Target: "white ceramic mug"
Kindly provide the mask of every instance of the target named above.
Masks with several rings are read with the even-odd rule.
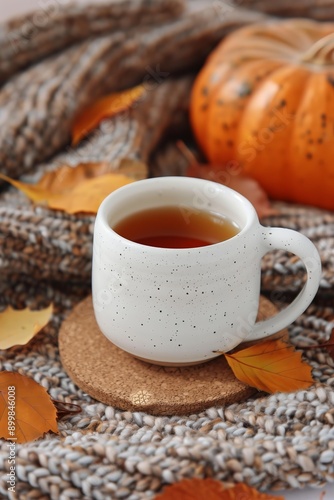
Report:
[[[321,275],[321,267],[319,255],[313,243],[300,233],[288,229],[264,227],[260,225],[255,209],[248,200],[228,187],[207,180],[179,177],[164,177],[139,181],[121,188],[109,195],[100,206],[95,223],[93,257],[93,302],[96,319],[100,329],[107,338],[123,350],[137,357],[160,364],[186,364],[202,362],[218,356],[217,351],[224,352],[231,350],[241,342],[264,338],[288,326],[308,307],[317,292]],[[137,211],[169,205],[179,206],[180,210],[197,209],[224,215],[234,221],[240,227],[240,232],[228,240],[202,247],[182,249],[160,248],[142,245],[126,239],[111,229],[121,220]],[[296,254],[302,259],[307,271],[307,281],[301,292],[289,306],[272,318],[256,323],[260,294],[261,260],[264,254],[274,249],[282,249]]]

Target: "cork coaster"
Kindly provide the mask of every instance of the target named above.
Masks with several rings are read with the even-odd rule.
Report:
[[[141,361],[124,352],[109,341],[100,331],[95,320],[91,297],[87,298],[76,306],[70,316],[63,322],[59,336],[60,354],[64,368],[75,383],[88,394],[98,400],[109,405],[132,411],[144,411],[155,415],[188,414],[198,412],[215,405],[225,405],[243,400],[255,393],[256,389],[247,386],[236,379],[223,356],[199,365],[183,367],[164,367]],[[261,296],[259,319],[265,319],[275,314],[278,309],[269,301]]]

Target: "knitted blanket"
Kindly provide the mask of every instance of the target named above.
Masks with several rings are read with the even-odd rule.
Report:
[[[16,497],[8,493],[8,442],[0,441],[0,498],[67,500],[71,498],[104,500],[120,498],[134,500],[151,498],[166,485],[187,477],[211,477],[230,482],[242,481],[261,489],[298,488],[323,485],[327,481],[334,481],[334,362],[324,350],[308,350],[304,353],[313,369],[315,384],[308,390],[269,396],[261,392],[249,400],[225,407],[215,407],[194,415],[158,417],[140,412],[128,412],[97,402],[78,388],[64,371],[59,356],[57,337],[60,325],[75,305],[90,292],[93,216],[69,215],[32,204],[16,189],[0,184],[0,310],[9,305],[39,309],[53,302],[55,306],[53,320],[27,346],[0,351],[0,370],[15,371],[31,377],[47,389],[52,398],[81,405],[82,413],[59,422],[60,436],[47,434],[43,439],[16,447]],[[45,172],[64,164],[75,165],[82,162],[106,161],[114,171],[122,158],[140,159],[149,165],[150,175],[183,175],[187,162],[175,145],[175,138],[188,138],[188,99],[194,72],[202,63],[214,45],[232,29],[265,18],[265,14],[240,8],[238,4],[200,0],[127,0],[93,3],[87,7],[55,1],[53,10],[44,11],[44,22],[35,13],[0,26],[0,164],[2,173],[27,180],[36,180]],[[262,221],[266,225],[289,227],[301,231],[317,245],[323,264],[323,276],[318,294],[313,304],[290,328],[291,342],[298,348],[327,340],[334,326],[334,213],[280,202],[275,204],[278,214]],[[132,110],[105,121],[85,140],[75,147],[69,147],[71,123],[79,109],[105,93],[144,82],[149,84],[145,99]],[[286,252],[278,251],[264,256],[262,270],[262,292],[280,307],[284,307],[301,287],[305,276],[300,261]],[[308,2],[294,4],[279,0],[271,10],[275,15],[294,15],[296,11],[321,18],[332,13],[330,2]],[[248,1],[249,5],[265,10],[264,3]]]

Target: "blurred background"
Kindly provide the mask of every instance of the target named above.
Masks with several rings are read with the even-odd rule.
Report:
[[[0,22],[10,19],[12,17],[32,11],[37,8],[48,4],[47,0],[10,0],[10,2],[4,0],[0,0]],[[334,500],[334,486],[329,486],[322,490],[312,490],[298,491],[284,494],[286,500]],[[76,0],[77,2],[84,3],[89,3],[89,0]],[[69,0],[61,0],[61,3],[69,3]],[[327,492],[323,498],[321,493],[323,491]],[[99,0],[99,3],[109,1],[107,0]],[[275,495],[279,495],[276,491]]]
[[[35,10],[36,8],[48,5],[48,0],[10,0],[12,1],[4,0],[0,0],[0,21],[6,20],[18,14],[23,14]],[[59,3],[63,4],[70,3],[70,0],[61,0]],[[81,3],[89,3],[89,0],[74,0]],[[107,2],[110,0],[99,0],[99,3]]]
[[[40,0],[11,0],[11,3],[4,0],[1,0],[0,17],[0,21],[6,20],[15,15],[28,12],[35,9],[39,7],[40,3]]]

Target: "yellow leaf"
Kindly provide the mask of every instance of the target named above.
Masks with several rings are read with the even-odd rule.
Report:
[[[48,201],[49,208],[65,211],[70,214],[80,213],[96,213],[103,199],[113,191],[127,184],[134,182],[135,180],[121,174],[115,174],[111,173],[84,181],[76,187],[70,192],[51,197]]]
[[[84,212],[94,214],[105,197],[117,188],[137,180],[146,178],[148,171],[147,166],[141,162],[128,159],[115,160],[112,164],[106,162],[81,164],[75,167],[63,166],[55,171],[46,173],[36,185],[30,184],[11,179],[0,173],[0,178],[7,181],[21,191],[30,199],[36,203],[42,203],[53,209],[62,210],[71,214]],[[116,173],[113,171],[117,169]]]
[[[120,92],[110,94],[98,100],[78,114],[74,122],[72,129],[72,144],[75,145],[85,136],[98,126],[103,119],[114,116],[119,113],[129,108],[134,102],[138,100],[145,91],[144,85],[139,85],[139,86]]]
[[[0,349],[7,349],[16,345],[24,345],[30,341],[39,331],[47,325],[51,318],[53,310],[53,306],[51,305],[47,308],[42,310],[32,311],[27,308],[23,310],[15,310],[9,307],[0,314]]]
[[[269,340],[231,354],[225,353],[225,357],[229,365],[238,379],[243,382],[258,389],[271,393],[280,392],[289,392],[310,387],[314,382],[311,373],[312,369],[308,364],[303,362],[301,357],[301,353],[295,351],[294,347],[280,340]]]
[[[23,192],[28,198],[35,202],[43,202],[47,200],[48,192],[42,188],[37,185],[27,184],[10,178],[5,175],[0,173],[0,179],[4,180]]]
[[[58,434],[56,409],[53,404],[46,390],[32,379],[17,373],[2,371],[0,375],[0,438],[12,440],[16,443],[25,443],[42,437],[46,432],[51,431]]]
[[[84,180],[100,176],[110,172],[110,164],[103,162],[98,163],[83,163],[73,167],[65,165],[60,167],[56,171],[46,172],[36,185],[40,190],[53,194],[59,194],[65,190],[70,191]]]
[[[186,479],[172,485],[166,487],[163,492],[155,497],[155,500],[239,500],[283,500],[285,498],[261,493],[245,484],[240,483],[232,487],[225,487],[223,483],[210,478],[202,479],[195,478],[193,479]]]

